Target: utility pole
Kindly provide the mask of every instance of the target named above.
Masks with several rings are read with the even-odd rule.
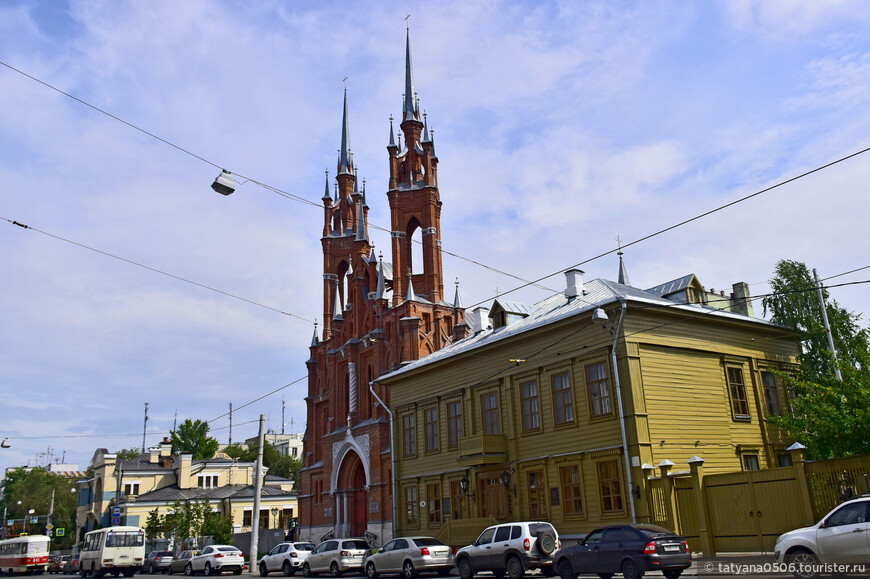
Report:
[[[285,433],[285,413],[286,405],[285,400],[282,396],[282,425],[281,434],[284,435]]]
[[[51,524],[51,517],[53,513],[54,502],[55,496],[55,489],[52,489],[50,501],[49,511],[48,512],[46,524],[47,526]]]
[[[144,455],[146,448],[147,422],[148,422],[148,411],[149,403],[145,402],[144,424],[143,425],[143,439],[141,451]]]
[[[229,404],[229,443],[231,446],[232,442],[232,419],[233,409],[231,401]]]
[[[813,267],[813,273],[822,313],[822,317],[829,346],[832,356],[834,364],[834,371],[838,380],[842,382],[842,378],[837,359],[837,352],[834,344],[831,330],[827,314],[821,284],[816,269]]]
[[[255,482],[254,501],[252,517],[252,525],[250,549],[249,562],[249,572],[254,575],[255,572],[258,549],[258,533],[260,517],[260,497],[262,489],[262,469],[264,438],[265,415],[261,413],[259,421],[258,450],[258,456],[255,469]]]

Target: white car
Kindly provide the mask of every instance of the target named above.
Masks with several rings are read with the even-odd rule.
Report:
[[[241,574],[244,567],[244,556],[239,549],[231,545],[211,545],[204,548],[196,555],[192,557],[185,567],[185,574],[189,576],[201,572],[207,575],[219,575],[225,571],[231,571],[236,575]]]
[[[282,571],[284,576],[293,576],[303,563],[308,556],[316,547],[312,542],[304,542],[286,543],[282,543],[276,546],[266,555],[261,558],[259,565],[259,571],[260,575],[265,577],[271,572],[278,571]]]
[[[841,564],[870,563],[870,529],[867,524],[870,519],[870,497],[865,496],[841,504],[825,516],[816,525],[787,532],[778,538],[775,545],[775,554],[778,562],[797,565],[793,572],[798,577],[817,577],[819,563],[830,564]]]
[[[302,570],[304,576],[309,577],[322,573],[328,573],[333,577],[337,577],[348,571],[362,572],[364,559],[370,552],[369,546],[364,539],[358,538],[351,539],[331,539],[323,542],[312,551],[303,563]]]

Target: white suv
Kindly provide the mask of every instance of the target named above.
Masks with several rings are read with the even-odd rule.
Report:
[[[558,533],[549,522],[512,522],[489,527],[470,545],[458,550],[455,559],[456,567],[462,579],[471,579],[477,571],[492,571],[497,578],[507,573],[510,579],[521,579],[527,570],[540,568],[545,576],[552,576],[556,573],[553,568],[553,553],[561,547]]]
[[[270,572],[277,571],[282,571],[284,576],[292,576],[302,565],[304,561],[308,556],[316,547],[313,543],[303,541],[292,543],[282,543],[274,547],[268,554],[263,556],[259,564],[259,571],[261,576],[267,576]]]
[[[826,515],[816,525],[787,532],[778,538],[775,545],[775,554],[778,562],[795,564],[794,574],[799,577],[813,577],[818,575],[818,563],[854,564],[870,562],[870,505],[870,497],[866,496],[841,504]]]

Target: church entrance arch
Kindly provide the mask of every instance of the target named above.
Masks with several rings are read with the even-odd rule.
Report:
[[[368,488],[365,469],[362,461],[356,452],[350,451],[345,456],[340,466],[337,484],[338,503],[340,510],[338,522],[339,532],[344,531],[344,536],[357,537],[363,537],[368,527]]]

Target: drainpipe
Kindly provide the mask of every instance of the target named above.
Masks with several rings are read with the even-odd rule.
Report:
[[[395,447],[394,424],[394,419],[393,414],[389,408],[373,389],[373,381],[369,381],[369,389],[372,394],[379,402],[390,417],[391,462],[392,507],[393,525],[393,535],[395,538],[396,532],[396,528],[398,523],[397,506],[398,495],[396,481],[396,464],[395,457],[396,451]]]
[[[623,449],[624,449],[625,468],[628,488],[632,523],[637,523],[634,490],[626,432],[624,411],[623,407],[617,360],[616,350],[618,341],[623,328],[624,317],[627,309],[627,304],[625,299],[620,299],[621,305],[620,317],[611,350],[614,381],[616,388],[616,393],[619,409],[619,415]]]

